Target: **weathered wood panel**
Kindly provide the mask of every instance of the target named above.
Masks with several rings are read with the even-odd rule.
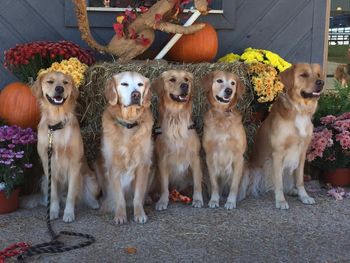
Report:
[[[218,57],[232,51],[238,53],[242,52],[245,48],[250,47],[269,49],[280,54],[291,62],[301,61],[323,63],[324,44],[326,19],[326,4],[328,0],[223,0],[224,16],[208,17],[207,21],[211,22],[218,28],[219,42],[219,50]],[[0,53],[18,43],[22,43],[39,40],[60,40],[64,39],[73,41],[82,46],[87,47],[81,39],[79,31],[71,24],[73,11],[69,1],[65,0],[1,0],[0,19]],[[107,44],[113,34],[113,27],[93,27],[92,32],[97,41],[103,44]],[[16,79],[7,70],[0,66],[0,88]],[[159,49],[168,37],[159,33],[157,42],[154,46]],[[3,63],[3,56],[0,56],[0,62]],[[101,19],[100,16],[92,19]],[[105,55],[104,60],[110,57]],[[95,20],[91,24],[96,24]]]

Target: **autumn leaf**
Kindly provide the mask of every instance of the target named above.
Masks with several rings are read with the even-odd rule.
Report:
[[[146,13],[148,10],[148,8],[144,6],[141,6],[140,9],[141,13]]]
[[[130,39],[135,39],[139,36],[138,35],[133,27],[132,29],[131,27],[131,32],[129,34]]]
[[[114,31],[115,31],[118,37],[123,37],[124,35],[124,31],[123,33],[124,25],[122,24],[116,23],[114,24],[113,25]]]
[[[155,14],[155,19],[156,23],[159,23],[162,19],[163,16],[160,14]]]
[[[144,45],[142,46],[147,46],[151,44],[151,41],[147,38],[146,38],[142,35],[135,40],[138,44]]]
[[[136,18],[136,13],[132,10],[127,10],[129,9],[125,10],[125,16],[129,17],[131,20],[135,20]]]
[[[120,17],[119,15],[116,19],[117,23],[122,24],[125,17],[122,15]]]
[[[137,249],[134,247],[128,247],[124,248],[125,253],[130,254],[136,254],[137,253]]]

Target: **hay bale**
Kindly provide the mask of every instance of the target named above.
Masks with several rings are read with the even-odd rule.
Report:
[[[80,116],[80,123],[86,148],[86,154],[89,161],[93,160],[99,152],[99,146],[101,127],[101,116],[106,104],[103,93],[106,81],[114,74],[126,71],[136,71],[152,80],[158,77],[162,72],[172,69],[182,69],[193,73],[194,77],[194,97],[193,118],[197,126],[197,130],[201,136],[203,124],[202,116],[209,106],[199,83],[202,78],[209,72],[216,70],[221,70],[231,72],[237,74],[245,85],[247,89],[243,100],[239,103],[238,107],[242,114],[247,133],[248,141],[251,141],[255,130],[255,126],[250,120],[251,112],[250,105],[254,98],[253,91],[247,73],[247,65],[241,62],[229,63],[210,63],[188,64],[179,64],[167,63],[166,61],[148,60],[146,61],[134,61],[126,64],[104,62],[96,64],[90,67],[86,73],[86,77],[85,84],[81,87],[80,92],[81,92],[79,102],[80,106],[78,112]],[[152,111],[156,122],[157,119],[157,98],[154,93],[152,104]]]

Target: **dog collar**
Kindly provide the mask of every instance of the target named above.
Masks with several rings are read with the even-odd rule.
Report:
[[[132,129],[134,127],[138,125],[138,122],[130,123],[128,123],[124,121],[117,119],[115,121],[116,125],[117,124],[128,129]]]
[[[65,122],[61,122],[63,121],[59,122],[53,125],[48,125],[48,129],[52,132],[58,130],[63,129],[65,125]]]

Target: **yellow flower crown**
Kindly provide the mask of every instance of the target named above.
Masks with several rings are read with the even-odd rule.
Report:
[[[88,67],[86,64],[80,62],[77,58],[73,57],[68,60],[62,60],[59,64],[58,62],[54,62],[50,67],[46,69],[42,69],[38,72],[38,76],[39,76],[46,73],[56,71],[61,72],[65,74],[70,75],[73,79],[75,86],[78,87],[83,83],[84,79],[84,74]]]

